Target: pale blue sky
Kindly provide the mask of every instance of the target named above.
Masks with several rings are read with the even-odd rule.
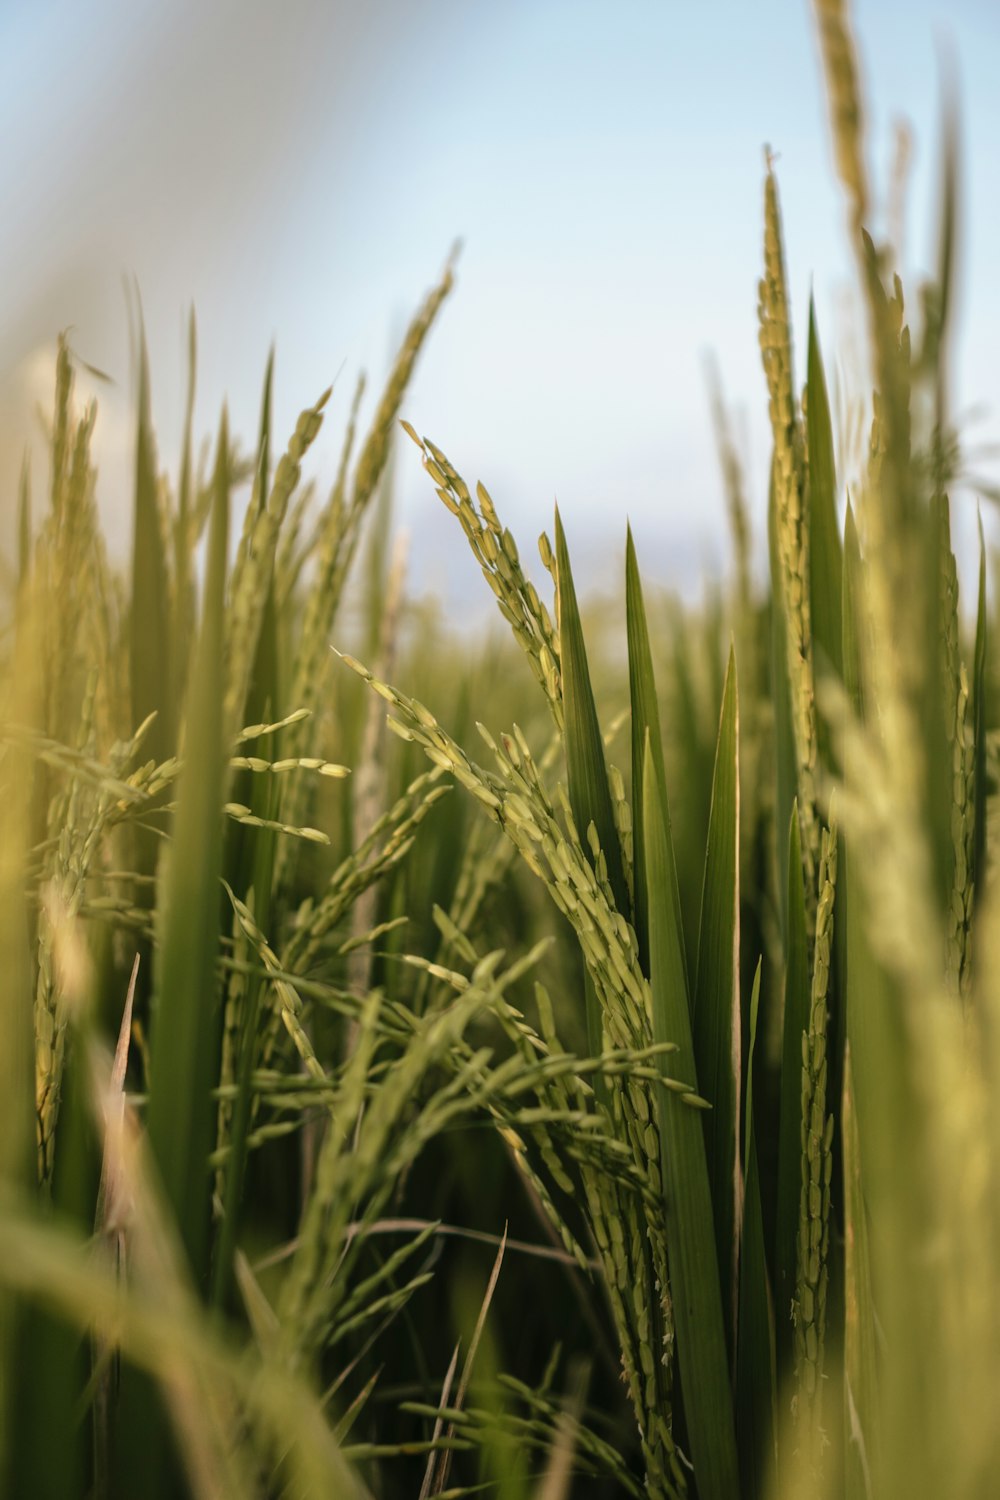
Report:
[[[316,461],[324,474],[332,467],[355,371],[365,364],[376,383],[403,320],[436,275],[455,236],[465,241],[457,288],[428,349],[404,410],[471,478],[483,477],[524,546],[549,519],[557,495],[582,566],[596,579],[620,543],[627,510],[658,576],[684,584],[728,556],[721,495],[702,372],[705,352],[716,354],[730,400],[745,414],[752,490],[759,505],[767,459],[766,406],[755,337],[763,143],[778,153],[799,350],[812,283],[829,361],[837,354],[850,271],[840,196],[833,176],[810,5],[804,0],[686,4],[552,0],[376,0],[372,3],[79,4],[40,0],[0,6],[0,195],[6,218],[0,253],[0,480],[9,496],[25,403],[44,382],[44,350],[68,323],[79,353],[117,378],[107,397],[104,507],[126,542],[121,455],[127,450],[128,351],[121,273],[135,273],[142,289],[152,355],[154,403],[165,456],[176,444],[183,379],[183,316],[193,299],[200,330],[199,418],[207,430],[227,394],[235,426],[252,435],[268,344],[277,339],[277,438],[338,372],[342,373]],[[990,0],[861,0],[856,6],[878,183],[886,184],[893,117],[906,116],[916,136],[905,258],[911,275],[927,265],[936,155],[939,47],[951,49],[960,84],[964,149],[962,287],[957,369],[957,405],[986,404],[992,414],[968,436],[997,438],[995,351],[1000,333],[1000,220],[995,163],[1000,140],[1000,7]],[[402,517],[418,536],[419,584],[444,586],[465,562],[461,540],[406,444],[399,470]]]

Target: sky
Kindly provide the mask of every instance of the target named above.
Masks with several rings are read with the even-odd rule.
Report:
[[[124,279],[138,283],[150,347],[154,412],[164,464],[175,463],[183,405],[187,307],[195,304],[199,332],[198,429],[212,432],[224,397],[235,429],[253,440],[267,349],[276,343],[275,442],[284,442],[299,412],[334,380],[334,399],[309,472],[331,476],[357,371],[367,369],[371,404],[408,317],[461,238],[457,282],[405,401],[403,415],[444,449],[470,482],[482,478],[525,552],[559,503],[580,573],[595,586],[612,582],[628,514],[652,575],[689,593],[729,560],[724,504],[706,390],[705,357],[714,356],[739,426],[755,515],[761,519],[769,445],[756,327],[765,143],[777,154],[801,379],[810,290],[834,387],[855,389],[860,346],[850,313],[852,277],[842,198],[834,176],[811,7],[803,0],[678,4],[665,0],[423,0],[127,3],[122,0],[0,0],[0,203],[0,510],[9,521],[25,434],[50,400],[55,337],[66,326],[77,354],[113,377],[99,388],[100,502],[117,551],[128,555],[132,382]],[[884,207],[896,121],[906,119],[914,137],[903,264],[911,288],[932,263],[942,56],[957,77],[964,154],[955,402],[971,447],[1000,438],[993,361],[1000,325],[1000,203],[994,170],[1000,135],[1000,7],[992,0],[855,0],[874,178]],[[412,587],[462,602],[470,568],[459,529],[437,501],[414,450],[404,443],[397,466],[399,519],[413,533]]]

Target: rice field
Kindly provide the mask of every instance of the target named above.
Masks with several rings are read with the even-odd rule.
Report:
[[[131,566],[113,567],[99,519],[92,439],[101,414],[78,398],[72,338],[58,342],[45,474],[24,475],[0,636],[0,1489],[11,1497],[430,1497],[865,1500],[923,1495],[975,1500],[1000,1493],[996,1392],[1000,1389],[1000,900],[993,832],[997,777],[996,561],[980,524],[978,566],[958,570],[949,507],[972,504],[948,390],[955,250],[955,137],[945,121],[936,281],[904,290],[889,245],[874,243],[855,44],[840,0],[815,4],[835,163],[863,307],[871,385],[856,397],[864,440],[837,430],[815,310],[790,304],[776,163],[762,170],[759,338],[772,432],[765,578],[757,580],[747,483],[722,397],[713,396],[733,560],[720,591],[696,608],[643,588],[643,538],[628,531],[617,611],[577,596],[571,515],[515,541],[497,500],[406,419],[408,380],[456,285],[451,263],[413,316],[368,429],[339,387],[305,407],[291,435],[272,432],[273,366],[264,371],[258,432],[245,441],[222,415],[210,446],[193,429],[198,338],[191,319],[188,418],[178,472],[158,460],[146,350],[139,339]],[[505,633],[476,635],[413,605],[393,521],[392,465],[421,464],[495,598]],[[339,471],[328,495],[310,478],[311,445],[330,424],[343,435]]]

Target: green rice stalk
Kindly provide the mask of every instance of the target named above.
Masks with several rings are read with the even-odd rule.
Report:
[[[817,737],[813,672],[810,575],[810,546],[803,433],[796,403],[792,362],[791,330],[776,179],[769,162],[765,182],[764,274],[759,284],[760,345],[769,394],[769,406],[774,447],[773,464],[777,548],[780,564],[780,594],[783,608],[797,770],[798,803],[806,887],[807,926],[811,935],[815,919],[815,888],[819,849],[819,826],[816,789]]]
[[[819,1461],[817,1442],[822,1409],[822,1382],[824,1374],[832,1169],[833,1115],[827,1112],[828,994],[833,932],[837,865],[837,828],[831,812],[830,827],[823,832],[820,869],[820,882],[808,1025],[802,1036],[801,1097],[801,1183],[796,1263],[796,1290],[793,1310],[797,1388],[796,1422],[804,1443]]]
[[[480,482],[474,504],[468,486],[441,450],[429,440],[420,438],[408,422],[402,423],[405,431],[422,451],[424,465],[447,509],[459,520],[474,555],[497,602],[548,701],[556,725],[561,729],[563,718],[559,634],[542,599],[524,573],[514,538],[500,521],[490,495]],[[542,551],[543,559],[549,554],[555,577],[555,560],[546,538]]]
[[[781,1061],[778,1137],[777,1190],[774,1263],[778,1380],[780,1390],[793,1363],[792,1309],[795,1296],[801,1197],[802,1061],[802,1037],[808,1030],[810,1014],[810,971],[798,819],[794,806],[790,821],[787,866],[788,898],[788,928]]]
[[[859,82],[859,73],[849,21],[849,8],[844,0],[813,0],[826,79],[827,95],[837,172],[848,197],[852,237],[858,241],[868,213],[869,193],[864,156],[864,124]]]
[[[332,387],[324,392],[316,404],[301,414],[287,449],[279,462],[269,494],[248,508],[230,585],[225,721],[233,729],[243,718],[249,682],[273,571],[275,550],[289,502],[300,480],[302,460],[320,431],[324,409],[332,392]]]
[[[749,1497],[766,1495],[770,1476],[776,1473],[776,1368],[773,1306],[767,1264],[756,1133],[753,1106],[753,1077],[762,966],[758,961],[750,1004],[743,1162],[745,1189],[741,1252],[736,1372],[736,1420],[742,1494]]]

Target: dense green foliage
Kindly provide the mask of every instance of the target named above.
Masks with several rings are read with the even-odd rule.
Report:
[[[347,415],[337,482],[322,500],[302,472],[336,397],[309,406],[274,464],[269,364],[256,446],[247,457],[221,417],[211,469],[193,460],[194,324],[183,461],[174,479],[158,467],[146,351],[139,348],[132,571],[120,578],[106,558],[90,446],[97,411],[74,400],[74,355],[60,340],[45,501],[22,484],[19,564],[5,608],[0,691],[0,1486],[5,1494],[77,1497],[406,1495],[787,1497],[982,1496],[1000,1492],[993,1394],[1000,1384],[1000,1286],[993,1249],[1000,1220],[1000,897],[990,845],[996,693],[984,543],[973,611],[961,608],[947,494],[958,474],[946,379],[954,229],[953,131],[944,155],[940,265],[912,333],[889,249],[872,243],[853,46],[839,4],[817,3],[837,157],[863,295],[874,384],[863,454],[835,433],[816,317],[809,308],[804,388],[796,383],[777,182],[766,167],[759,314],[773,438],[766,584],[753,582],[749,514],[721,400],[715,406],[737,558],[731,587],[697,611],[643,596],[640,537],[626,536],[623,627],[578,601],[563,520],[539,539],[541,591],[483,485],[472,491],[438,446],[402,424],[493,591],[510,636],[457,641],[431,611],[407,603],[403,559],[391,550],[391,452],[408,378],[453,279],[450,268],[413,321],[364,440],[356,440],[361,390]]]

